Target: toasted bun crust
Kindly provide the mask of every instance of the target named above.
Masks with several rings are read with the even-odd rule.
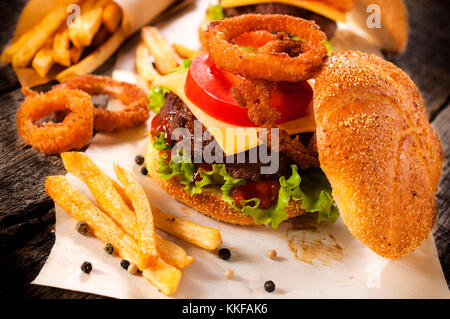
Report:
[[[218,194],[212,193],[207,193],[197,194],[191,197],[188,192],[184,190],[184,185],[181,184],[174,178],[167,180],[159,178],[158,170],[159,152],[152,147],[153,140],[150,135],[147,142],[146,165],[150,177],[165,191],[177,200],[187,205],[205,215],[213,218],[217,220],[233,224],[244,225],[255,225],[255,224],[251,216],[245,216],[240,212],[235,210],[227,203],[222,200]],[[295,217],[304,213],[300,206],[301,206],[301,201],[292,201],[286,209],[289,218]]]
[[[333,188],[333,194],[345,223],[354,236],[378,254],[390,258],[398,258],[414,250],[428,237],[434,224],[436,211],[435,195],[442,169],[443,152],[439,139],[427,120],[421,96],[411,79],[401,70],[392,64],[380,58],[355,51],[347,51],[330,57],[316,79],[314,98],[315,116],[317,124],[317,141],[320,163]]]
[[[355,8],[350,14],[352,19],[370,34],[378,40],[385,50],[391,51],[399,53],[405,50],[407,44],[409,31],[408,12],[403,0],[357,0]],[[372,4],[378,5],[380,8],[381,28],[375,28],[369,29],[367,26],[367,20],[372,12],[368,13],[366,8]]]

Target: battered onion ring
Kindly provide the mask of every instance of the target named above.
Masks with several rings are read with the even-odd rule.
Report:
[[[94,130],[107,132],[121,129],[134,127],[144,122],[149,118],[148,101],[147,95],[143,90],[132,84],[124,82],[120,82],[106,76],[86,75],[69,78],[62,83],[53,88],[62,88],[79,89],[91,95],[98,94],[105,94],[117,98],[126,106],[123,110],[117,111],[110,111],[100,108],[95,108]]]
[[[25,88],[21,91],[26,96],[25,100],[18,110],[16,119],[18,131],[21,137],[30,145],[47,154],[54,154],[64,152],[76,148],[80,148],[87,144],[93,135],[94,107],[88,94],[78,90],[63,89],[50,91],[44,94],[40,94]],[[52,112],[66,109],[71,110],[62,123],[53,123],[49,122],[42,124],[35,124],[36,122]]]
[[[232,73],[241,75],[247,78],[274,81],[284,81],[297,82],[309,79],[319,70],[327,54],[327,50],[324,43],[326,36],[314,22],[295,17],[283,15],[268,15],[248,14],[227,19],[214,21],[209,24],[206,34],[208,52],[218,67]],[[304,40],[301,46],[302,53],[292,58],[288,54],[276,52],[250,52],[232,43],[233,39],[244,33],[262,30],[274,33],[284,32]]]

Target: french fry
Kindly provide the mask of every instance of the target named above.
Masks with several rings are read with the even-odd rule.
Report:
[[[73,64],[77,63],[81,57],[81,56],[83,52],[83,48],[78,48],[74,46],[73,45],[70,49],[70,53],[71,61]]]
[[[90,45],[95,35],[101,26],[102,20],[103,7],[107,4],[109,0],[85,0],[81,5],[80,11],[81,13],[78,23],[69,28],[69,36],[71,41],[75,46],[80,47],[84,47]]]
[[[112,218],[131,236],[138,234],[138,229],[134,212],[127,206],[120,195],[114,187],[109,176],[102,172],[98,167],[85,153],[79,152],[66,152],[60,154],[67,172],[68,171],[85,183],[91,191],[95,198],[101,210],[108,214]]]
[[[108,30],[109,32],[114,33],[119,26],[119,24],[122,18],[122,10],[119,5],[113,1],[112,1],[106,5],[103,11],[102,16],[102,21],[105,26]]]
[[[32,64],[33,69],[37,72],[40,77],[45,77],[51,68],[54,64],[53,51],[53,47],[51,42],[49,42],[40,49],[36,54],[33,59]]]
[[[172,46],[176,53],[181,57],[185,59],[194,59],[199,56],[204,54],[203,52],[191,49],[175,43]]]
[[[155,265],[158,257],[155,242],[155,232],[152,213],[147,197],[144,191],[133,175],[118,165],[114,163],[114,170],[117,177],[124,187],[127,197],[131,200],[136,217],[138,232],[138,246],[139,252],[138,265],[141,270],[151,266]]]
[[[84,221],[88,223],[95,236],[105,243],[112,243],[115,252],[122,258],[127,260],[137,265],[138,257],[138,246],[135,240],[115,224],[113,220],[101,211],[82,194],[76,189],[62,176],[49,176],[46,180],[46,191],[51,198],[62,208],[74,218],[79,221]],[[143,270],[143,277],[145,278],[165,295],[171,295],[177,291],[181,277],[181,271],[167,263],[162,259],[158,259],[156,265]]]
[[[71,65],[70,41],[69,38],[69,29],[65,28],[61,28],[61,30],[55,34],[53,43],[54,57],[55,62],[67,67]]]
[[[154,220],[156,227],[174,236],[184,240],[207,250],[216,250],[222,243],[222,239],[219,230],[198,224],[185,220],[180,219],[172,215],[165,213],[153,206],[151,206]]]
[[[163,75],[167,74],[178,67],[178,63],[177,58],[173,50],[163,37],[160,34],[157,28],[148,26],[142,28],[141,33],[142,39],[149,49],[155,60],[156,69]]]
[[[77,64],[72,66],[68,68],[56,75],[56,80],[61,81],[67,78],[79,75],[84,75],[90,73],[94,71],[104,63],[114,52],[121,44],[125,40],[125,36],[122,29],[118,29],[107,41],[92,53]]]
[[[222,243],[222,239],[220,234],[220,230],[201,225],[181,219],[160,210],[151,204],[152,215],[155,227],[176,237],[184,240],[204,249],[211,250],[217,249]],[[117,191],[121,196],[126,204],[130,207],[132,207],[131,202],[122,186],[113,180],[112,182]]]
[[[25,68],[32,60],[37,51],[42,47],[47,39],[54,33],[64,20],[67,15],[65,6],[59,6],[54,9],[45,15],[41,22],[36,25],[26,33],[10,47],[3,52],[2,59],[7,63],[11,60],[14,68]]]
[[[87,185],[96,199],[102,211],[112,218],[129,234],[138,241],[138,227],[135,214],[130,207],[132,207],[131,201],[127,204],[123,198],[127,198],[126,192],[121,185],[114,181],[108,176],[100,170],[86,154],[78,152],[60,153],[66,169],[87,184]],[[190,265],[195,259],[187,255],[184,249],[163,239],[157,234],[155,234],[156,244],[158,255],[168,263],[179,269],[183,269]]]
[[[151,55],[150,51],[144,42],[140,42],[136,49],[136,67],[139,73],[145,81],[152,82],[160,76],[153,66],[151,59]]]

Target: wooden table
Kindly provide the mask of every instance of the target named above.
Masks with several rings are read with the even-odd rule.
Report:
[[[50,252],[55,240],[54,231],[55,216],[53,203],[44,190],[45,176],[65,173],[59,156],[47,156],[26,145],[17,133],[15,122],[16,111],[23,99],[18,82],[10,66],[0,66],[0,128],[0,264],[2,268],[0,275],[0,296],[21,296],[35,298],[103,298],[99,296],[53,288],[30,285],[29,282],[36,277]],[[430,120],[440,136],[445,150],[446,159],[442,178],[437,196],[439,211],[435,228],[433,233],[439,253],[439,257],[448,283],[450,283],[450,253],[449,249],[450,235],[450,102],[449,98],[450,86],[450,55],[448,51],[450,47],[450,30],[447,15],[450,10],[449,1],[406,0],[410,13],[411,33],[407,51],[399,57],[387,54],[387,58],[402,67],[414,80],[422,92]],[[17,0],[13,2],[0,2],[0,49],[2,50],[12,36],[16,22],[26,0]],[[106,74],[111,70],[114,61],[114,56],[95,73]],[[41,87],[45,90],[49,85]]]

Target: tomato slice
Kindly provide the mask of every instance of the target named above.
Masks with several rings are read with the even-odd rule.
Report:
[[[185,85],[185,90],[186,96],[206,113],[219,120],[232,124],[242,126],[253,127],[257,126],[248,117],[247,108],[239,106],[238,102],[234,98],[231,92],[231,88],[236,86],[245,79],[217,68],[209,55],[205,54],[195,59],[191,64],[188,73]],[[278,82],[272,92],[271,105],[280,112],[281,118],[274,124],[279,124],[306,116],[310,110],[309,106],[313,97],[313,91],[310,85],[306,81],[297,83],[283,82]]]

